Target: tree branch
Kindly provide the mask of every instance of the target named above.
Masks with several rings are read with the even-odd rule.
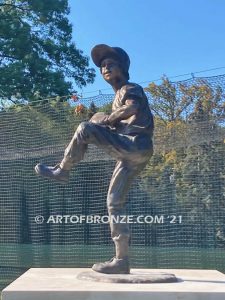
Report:
[[[5,3],[6,4],[0,4],[0,7],[5,7],[3,6],[8,7],[6,6],[21,10],[26,12],[29,11],[30,11],[30,10],[17,5]]]
[[[0,54],[0,57],[5,58],[13,59],[18,60],[19,60],[19,58],[8,55],[4,55]]]

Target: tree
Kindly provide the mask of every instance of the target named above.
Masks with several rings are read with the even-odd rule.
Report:
[[[171,82],[169,80],[167,77],[163,77],[161,85],[157,85],[153,82],[149,84],[145,91],[149,92],[152,98],[151,105],[152,109],[158,117],[166,122],[172,122],[181,118],[182,115],[191,104],[193,100],[193,95],[186,93],[182,95],[179,94],[182,88],[182,86],[180,83],[177,88],[177,86]]]
[[[210,85],[206,80],[196,80],[195,82],[171,83],[167,78],[163,78],[162,84],[158,85],[151,83],[147,89],[151,96],[151,106],[155,113],[155,154],[148,164],[142,181],[143,187],[149,194],[154,204],[154,208],[158,206],[164,208],[163,203],[168,203],[168,208],[178,209],[187,220],[187,225],[183,224],[181,228],[181,234],[185,235],[189,244],[201,246],[216,245],[224,246],[225,234],[224,217],[224,174],[225,154],[224,146],[221,142],[224,135],[224,127],[221,126],[221,122],[224,118],[225,109],[223,91],[222,87]]]
[[[88,117],[89,119],[96,113],[98,109],[93,100],[90,104],[88,111]]]
[[[225,112],[225,105],[223,92],[222,87],[218,86],[214,88],[210,87],[204,80],[202,80],[200,85],[193,85],[189,88],[183,87],[183,90],[187,93],[192,94],[192,96],[195,100],[194,111],[190,114],[189,119],[192,120],[203,121],[218,118],[224,118]]]
[[[93,82],[95,74],[94,69],[88,67],[89,63],[88,57],[83,55],[82,51],[78,49],[72,39],[72,27],[67,18],[69,11],[67,0],[2,0],[0,6],[0,99],[9,100],[15,103],[19,103],[23,101],[34,101],[48,97],[61,96],[71,94],[75,89],[74,85],[80,87]]]
[[[181,119],[185,120],[189,118],[193,119],[197,117],[199,120],[201,112],[207,118],[224,116],[225,112],[225,108],[223,91],[221,87],[219,86],[214,87],[209,85],[208,82],[200,79],[195,84],[187,83],[182,83],[180,82],[176,83],[172,83],[167,77],[163,77],[161,85],[157,85],[153,82],[149,84],[145,91],[149,92],[151,96],[151,108],[159,118],[166,122],[173,122]]]

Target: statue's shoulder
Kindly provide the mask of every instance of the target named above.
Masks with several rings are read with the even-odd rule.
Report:
[[[139,85],[140,84],[130,82],[126,84],[121,87],[121,90],[125,90],[124,91],[133,89],[142,90],[144,89]]]
[[[130,82],[125,85],[121,87],[120,91],[120,95],[127,98],[129,96],[133,96],[131,95],[138,97],[143,97],[144,90],[143,89],[141,86],[135,83],[130,83]]]

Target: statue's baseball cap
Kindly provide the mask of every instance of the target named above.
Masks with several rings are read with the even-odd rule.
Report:
[[[130,59],[128,55],[122,48],[118,47],[111,47],[107,45],[103,44],[97,44],[91,51],[91,56],[94,63],[97,67],[101,67],[101,63],[103,59],[110,58],[112,58],[118,61],[122,66],[125,72],[128,72],[130,65]]]

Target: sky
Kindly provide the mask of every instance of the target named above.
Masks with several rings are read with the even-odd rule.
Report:
[[[73,26],[73,40],[76,44],[77,48],[82,50],[89,58],[91,50],[96,44],[104,44],[121,47],[129,54],[131,62],[130,71],[130,81],[140,83],[144,88],[150,82],[158,79],[165,75],[174,81],[190,78],[192,72],[196,76],[210,76],[225,73],[225,4],[225,0],[104,0],[69,0],[70,12],[69,18]],[[112,89],[102,78],[99,70],[90,59],[90,67],[96,68],[96,75],[95,82],[77,91],[87,97],[98,94],[100,89],[102,93],[113,93]],[[224,67],[224,68],[201,73],[196,72]],[[173,78],[183,74],[189,75]]]

